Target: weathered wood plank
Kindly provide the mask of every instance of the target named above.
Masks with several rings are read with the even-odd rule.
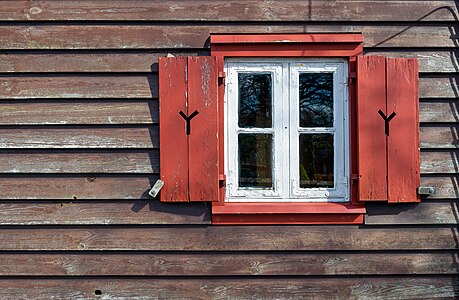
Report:
[[[459,214],[458,203],[454,202],[449,203],[441,202],[437,203],[430,202],[424,203],[396,205],[387,205],[387,203],[370,203],[366,204],[367,212],[365,216],[365,225],[406,225],[429,224],[445,224],[454,225],[459,224]]]
[[[138,102],[92,102],[88,101],[82,102],[70,102],[61,100],[52,102],[24,102],[2,103],[0,111],[0,125],[52,125],[57,124],[61,125],[70,124],[152,124],[157,124],[159,120],[159,109],[157,100]]]
[[[71,177],[34,177],[0,178],[0,199],[151,199],[148,192],[154,184],[158,178],[157,176],[129,177],[75,176]]]
[[[158,151],[112,152],[97,152],[86,150],[82,151],[62,152],[51,152],[30,150],[17,153],[13,151],[3,151],[0,157],[0,173],[100,173],[159,173]],[[434,152],[429,151],[421,153],[421,174],[450,173],[459,173],[459,152],[455,150],[450,151]]]
[[[241,254],[165,254],[161,253],[149,254],[143,254],[132,252],[127,254],[102,253],[98,254],[63,254],[59,253],[49,254],[12,254],[4,253],[0,254],[0,276],[142,276],[250,276],[279,275],[283,276],[336,275],[395,275],[420,274],[424,275],[449,274],[457,274],[457,255],[453,253],[440,253],[378,254],[370,253],[348,254],[270,254],[245,253]]]
[[[421,152],[421,174],[450,173],[459,173],[459,150],[452,150],[450,151],[435,152],[431,151],[425,152]]]
[[[0,199],[109,199],[150,199],[147,193],[159,177],[156,176],[144,176],[128,177],[118,176],[104,177],[100,176],[96,177],[92,176],[52,177],[18,177],[0,178]],[[421,179],[421,186],[432,186],[436,187],[437,191],[436,195],[428,197],[431,199],[454,199],[459,198],[459,177],[455,175],[453,176],[432,177],[424,176]]]
[[[150,127],[128,128],[114,127],[116,128],[50,128],[46,127],[30,128],[0,128],[0,148],[46,148],[50,149],[57,148],[108,148],[112,149],[121,148],[157,148],[159,143],[158,132],[158,126]],[[459,126],[449,126],[421,127],[420,134],[420,139],[421,147],[426,148],[458,148],[458,144],[457,139]]]
[[[114,98],[158,98],[158,77],[156,73],[150,75],[138,75],[134,76],[122,75],[118,76],[100,75],[64,75],[42,76],[37,75],[21,76],[0,76],[0,100],[5,99],[34,99],[97,98],[111,99]],[[445,77],[423,77],[419,79],[419,98],[457,98],[457,81],[459,76],[451,75],[442,75]]]
[[[201,48],[206,47],[210,33],[296,33],[319,32],[362,32],[365,37],[364,47],[456,47],[456,40],[453,34],[454,30],[453,25],[442,24],[425,26],[399,25],[356,25],[302,24],[294,23],[270,25],[252,25],[237,23],[233,25],[222,24],[202,25],[172,25],[168,23],[164,25],[57,25],[13,25],[0,27],[0,35],[3,39],[0,48],[5,50],[24,49],[143,49],[166,48]]]
[[[0,148],[26,148],[30,149],[43,148],[119,148],[157,148],[159,144],[158,129],[157,125],[152,127],[124,128],[51,128],[46,127],[34,128],[0,128]]]
[[[191,3],[185,0],[177,1],[112,1],[107,0],[101,1],[23,1],[2,1],[0,8],[0,20],[4,21],[53,20],[79,20],[168,21],[172,20],[183,21],[335,21],[455,21],[454,15],[458,14],[454,1],[357,1],[339,1],[317,0],[311,2],[307,1],[274,1],[267,3],[254,0],[247,0],[242,4],[220,0],[211,2],[205,1],[195,1]]]
[[[428,51],[412,50],[398,51],[395,49],[392,51],[380,51],[374,48],[366,48],[363,52],[367,55],[381,55],[389,57],[412,58],[417,58],[419,63],[419,72],[434,73],[451,73],[458,72],[459,68],[456,55],[457,50],[455,49],[449,51],[443,50],[434,50]],[[1,67],[1,61],[0,64]]]
[[[424,126],[421,126],[420,131],[420,144],[421,148],[450,148],[454,149],[459,147],[458,133],[459,125],[451,125],[449,126],[432,126],[428,127]]]
[[[103,53],[95,52],[86,53],[70,52],[59,52],[45,51],[29,53],[25,53],[9,52],[0,54],[0,73],[28,72],[41,73],[66,72],[121,72],[125,73],[134,72],[158,72],[157,62],[159,57],[163,57],[170,53],[177,56],[209,55],[209,50],[188,50],[178,51],[171,49],[166,52],[146,51],[132,53],[130,52],[107,52]]]
[[[430,199],[455,199],[459,198],[459,176],[453,175],[455,176],[430,177],[426,176],[421,177],[421,186],[431,186],[436,188],[436,194],[427,198]]]
[[[204,203],[200,203],[193,205],[185,204],[179,205],[173,204],[164,204],[152,199],[145,201],[115,202],[99,202],[95,203],[87,202],[56,202],[50,203],[36,202],[32,203],[14,202],[0,202],[0,225],[76,225],[103,225],[114,224],[118,225],[125,224],[210,224],[210,206]]]
[[[121,102],[119,101],[102,102],[80,101],[65,101],[57,99],[53,101],[25,102],[18,101],[9,103],[5,102],[2,103],[0,113],[0,125],[26,125],[99,124],[103,125],[118,124],[157,124],[159,119],[158,101],[155,99],[148,101]],[[420,102],[420,122],[434,122],[438,123],[447,122],[459,122],[459,106],[456,100],[452,100],[426,101]]]
[[[14,77],[8,76],[4,77],[0,77],[0,99],[17,99],[40,98],[153,98],[158,98],[158,81],[156,75],[140,75],[130,76],[126,75],[120,76],[88,76],[82,75],[78,76],[72,75],[61,75],[59,76],[28,76]]]
[[[455,299],[459,294],[457,288],[459,281],[456,276],[448,276],[436,277],[431,276],[425,277],[367,278],[363,277],[353,278],[312,278],[308,279],[262,278],[243,278],[169,279],[134,279],[130,278],[116,279],[48,279],[0,279],[0,297],[4,299],[15,299],[19,296],[23,299],[96,299],[100,297],[104,299],[242,299],[246,300],[265,299],[283,299],[287,300],[300,299],[429,299],[437,298],[446,299]]]
[[[371,228],[361,228],[357,226],[205,226],[203,227],[158,227],[130,228],[126,227],[54,228],[16,228],[0,229],[0,250],[10,251],[17,250],[127,250],[176,251],[284,251],[296,250],[301,251],[352,250],[454,250],[458,248],[457,235],[457,228]]]
[[[14,52],[0,53],[0,73],[11,73],[18,72],[25,73],[29,72],[38,73],[71,72],[121,72],[125,73],[134,72],[157,72],[158,70],[156,62],[159,57],[163,57],[170,53],[176,56],[205,55],[209,55],[209,51],[205,50],[195,50],[191,49],[187,52],[181,51],[177,52],[172,49],[166,52],[160,52],[140,51],[135,53],[125,52],[116,52],[112,51],[103,53],[93,52],[84,53],[43,51],[30,53],[22,53]],[[401,51],[379,51],[373,48],[365,48],[365,54],[370,55],[382,55],[390,57],[394,57],[417,58],[419,62],[419,71],[430,73],[450,73],[459,71],[456,60],[455,50],[448,51],[444,50],[420,51],[409,50]]]
[[[419,79],[419,98],[459,98],[459,92],[458,88],[459,84],[459,76],[455,75],[451,75],[447,76],[443,75],[443,77],[424,77]]]
[[[459,103],[455,98],[450,100],[434,101],[424,101],[420,102],[420,122],[435,122],[439,123],[446,122],[459,122]]]
[[[23,151],[16,153],[13,151],[2,151],[0,158],[0,173],[96,173],[100,174],[107,173],[141,173],[146,174],[159,172],[159,155],[158,151],[112,152],[96,152],[88,150],[84,152],[78,151],[65,152]]]

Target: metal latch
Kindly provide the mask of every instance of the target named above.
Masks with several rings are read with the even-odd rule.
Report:
[[[436,188],[434,187],[430,187],[420,186],[422,187],[418,187],[417,192],[420,196],[432,196],[436,194]]]
[[[164,185],[164,183],[163,181],[158,179],[154,185],[149,192],[149,195],[154,198],[156,197],[161,189]]]

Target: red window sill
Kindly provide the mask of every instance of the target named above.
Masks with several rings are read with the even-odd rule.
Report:
[[[364,206],[336,203],[227,203],[223,205],[220,203],[213,203],[212,210],[212,224],[219,225],[233,225],[278,224],[363,224],[363,217],[366,211]]]

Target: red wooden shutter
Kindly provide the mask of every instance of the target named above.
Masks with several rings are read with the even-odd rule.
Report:
[[[160,176],[164,183],[160,196],[161,201],[218,201],[219,193],[219,154],[218,131],[218,78],[217,61],[215,57],[172,57],[172,58],[159,58],[160,125]]]
[[[407,59],[397,58],[391,59],[380,56],[359,56],[357,60],[357,112],[359,183],[359,201],[418,202],[419,198],[416,191],[420,184],[419,161],[419,144],[418,71],[416,59]]]
[[[388,202],[419,202],[419,198],[417,194],[417,189],[420,185],[419,131],[419,112],[418,89],[418,66],[417,59],[386,58],[387,86],[387,114],[395,112],[395,116],[390,122],[390,133],[387,138],[388,160]]]

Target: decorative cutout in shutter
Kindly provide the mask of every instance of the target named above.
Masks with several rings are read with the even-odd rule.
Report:
[[[219,193],[219,154],[218,131],[218,76],[217,59],[213,57],[195,57],[168,57],[159,59],[160,124],[160,175],[165,184],[161,191],[160,196],[161,201],[218,201]]]
[[[359,171],[359,201],[418,202],[420,201],[416,191],[420,184],[419,157],[419,129],[418,80],[417,59],[387,58],[380,56],[358,56],[357,63],[358,159]]]

